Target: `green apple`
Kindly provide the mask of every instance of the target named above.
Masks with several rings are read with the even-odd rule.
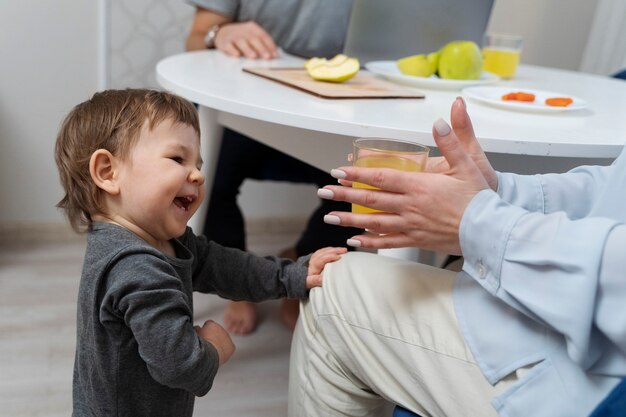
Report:
[[[423,54],[422,54],[405,57],[397,60],[396,65],[400,72],[405,75],[423,77],[428,77],[435,73],[437,69],[437,64],[433,65],[433,61]]]
[[[434,73],[438,73],[438,68],[440,55],[439,51],[435,51],[437,52],[432,52],[428,54],[426,58],[434,69]]]
[[[480,78],[482,70],[483,62],[481,51],[477,44],[471,41],[454,41],[447,44],[440,50],[439,55],[438,73],[440,78],[446,79],[467,80],[476,80]]]

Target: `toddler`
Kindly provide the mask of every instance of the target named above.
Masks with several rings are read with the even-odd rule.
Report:
[[[214,293],[228,299],[258,301],[278,297],[305,298],[309,288],[321,285],[324,265],[339,259],[345,248],[325,248],[294,262],[273,257],[261,258],[242,251],[223,247],[194,234],[186,224],[199,206],[204,194],[198,118],[194,105],[170,93],[138,89],[103,91],[75,107],[64,121],[57,138],[55,156],[65,194],[58,207],[62,208],[76,232],[87,231],[87,246],[78,297],[77,336],[73,383],[73,416],[192,416],[194,396],[202,396],[209,391],[219,367],[231,357],[235,348],[229,334],[218,324],[209,320],[201,327],[193,325],[192,292]]]

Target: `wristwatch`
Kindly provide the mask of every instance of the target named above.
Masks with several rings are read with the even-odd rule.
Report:
[[[206,35],[204,39],[205,44],[208,49],[212,49],[215,48],[215,39],[220,28],[220,27],[221,26],[216,24],[211,27]]]

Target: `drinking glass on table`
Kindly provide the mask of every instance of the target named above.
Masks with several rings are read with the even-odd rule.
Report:
[[[401,140],[380,138],[359,138],[354,140],[353,146],[354,146],[352,158],[353,166],[362,167],[390,168],[405,171],[419,172],[423,170],[427,161],[429,152],[429,148],[419,143]],[[352,212],[357,213],[376,213],[381,211],[352,203]],[[351,186],[358,188],[376,189],[376,188],[362,183],[354,182]]]
[[[483,57],[483,70],[497,75],[506,79],[514,77],[519,63],[522,49],[523,40],[521,36],[509,34],[485,34],[483,38],[483,45],[482,49]]]

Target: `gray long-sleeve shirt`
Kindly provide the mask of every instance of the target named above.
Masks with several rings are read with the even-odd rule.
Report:
[[[300,258],[297,263],[272,257],[261,258],[236,249],[226,248],[196,236],[188,229],[182,237],[173,241],[177,257],[166,256],[129,231],[119,226],[106,223],[96,223],[88,234],[87,247],[78,297],[77,337],[73,389],[74,416],[152,416],[192,416],[194,396],[202,396],[209,391],[218,368],[218,355],[216,349],[198,336],[193,328],[193,311],[192,292],[216,293],[225,298],[255,301],[281,297],[306,297],[305,283],[308,258]]]
[[[237,22],[254,21],[266,30],[272,37],[277,45],[289,53],[305,57],[331,57],[342,52],[349,22],[352,4],[352,0],[186,0],[190,4],[213,11],[231,18]]]

